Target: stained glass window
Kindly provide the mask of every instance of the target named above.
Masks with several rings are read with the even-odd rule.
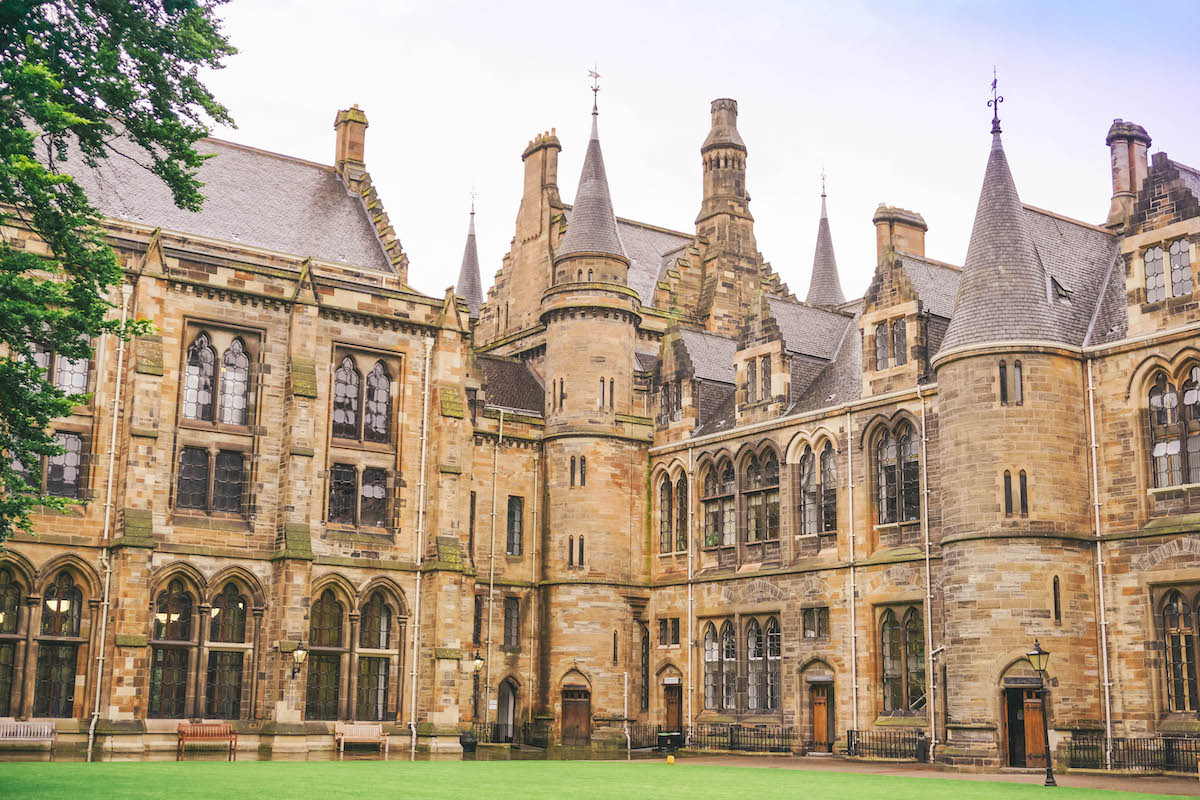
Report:
[[[897,503],[899,494],[898,457],[896,441],[890,431],[884,431],[879,437],[876,448],[877,492],[878,520],[879,524],[887,524],[897,522],[899,518]]]
[[[89,358],[71,359],[59,356],[56,363],[55,386],[60,390],[71,395],[77,395],[86,393],[88,386],[88,375],[90,363]]]
[[[704,637],[704,709],[714,709],[718,708],[719,692],[720,662],[719,644],[715,626],[711,622],[706,625]]]
[[[775,617],[770,617],[766,625],[766,653],[767,657],[766,674],[766,690],[765,694],[766,708],[770,710],[778,710],[781,705],[781,659],[782,653],[780,624]]]
[[[906,321],[902,318],[896,320],[892,324],[892,334],[895,365],[899,366],[907,363]]]
[[[1166,287],[1164,273],[1164,256],[1162,247],[1153,247],[1146,251],[1143,256],[1146,292],[1146,302],[1150,303],[1163,300],[1166,296]]]
[[[1156,375],[1148,396],[1151,443],[1151,454],[1153,462],[1154,485],[1158,488],[1181,484],[1183,480],[1183,467],[1181,453],[1181,443],[1178,428],[1178,394],[1165,373],[1160,372]]]
[[[751,620],[747,629],[748,688],[747,705],[748,710],[758,710],[765,707],[765,673],[763,661],[764,655],[763,638],[761,628],[757,620]]]
[[[733,710],[736,705],[736,689],[737,667],[736,637],[732,623],[727,621],[722,625],[721,636],[721,661],[722,709]]]
[[[240,425],[247,425],[248,415],[249,377],[249,358],[243,341],[239,338],[235,338],[225,352],[222,361],[220,401],[220,421],[225,424]]]
[[[837,483],[835,454],[831,444],[827,443],[821,454],[821,531],[826,532],[837,531]]]
[[[388,525],[387,502],[387,475],[386,470],[379,468],[365,468],[363,472],[361,488],[360,524],[368,526],[383,527]]]
[[[208,334],[203,332],[198,334],[188,349],[184,380],[183,407],[183,415],[185,419],[213,421],[213,395],[216,357]]]
[[[667,475],[662,481],[660,489],[660,553],[668,553],[673,551],[674,536],[672,514],[674,506],[673,501],[673,484]]]
[[[371,442],[387,442],[389,438],[390,422],[390,386],[391,382],[383,363],[378,361],[366,378],[365,416],[364,421],[364,440]]]
[[[888,326],[885,321],[876,326],[875,333],[875,366],[876,370],[884,370],[888,368],[889,362],[889,345]]]
[[[1172,284],[1172,296],[1177,297],[1186,296],[1192,294],[1192,282],[1190,260],[1190,245],[1187,239],[1180,239],[1171,243],[1168,249]]]
[[[676,551],[686,551],[688,547],[688,492],[686,478],[682,476],[676,482],[675,490],[676,516],[675,522],[676,528]]]
[[[333,418],[332,433],[334,437],[356,439],[359,435],[360,374],[356,368],[353,359],[347,356],[342,361],[335,373],[333,407]]]
[[[799,526],[801,535],[808,535],[818,533],[817,518],[818,512],[815,457],[810,447],[806,446],[799,465]]]

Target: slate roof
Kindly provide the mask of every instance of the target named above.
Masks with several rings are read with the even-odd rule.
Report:
[[[334,168],[215,139],[203,139],[195,145],[198,152],[216,154],[199,168],[198,176],[206,199],[201,213],[180,210],[163,182],[133,161],[148,162],[148,156],[128,140],[116,139],[110,145],[123,155],[113,154],[94,169],[87,167],[77,149],[72,149],[66,163],[56,164],[60,170],[73,176],[86,192],[90,201],[104,216],[208,238],[362,268],[393,272],[361,197],[350,194]]]
[[[543,384],[524,362],[512,359],[484,355],[480,355],[475,359],[482,374],[485,402],[490,405],[530,412],[539,415],[543,414],[545,393]]]
[[[652,306],[657,281],[663,278],[665,272],[673,263],[673,256],[692,244],[694,240],[691,235],[664,229],[627,219],[617,218],[617,228],[627,256],[631,260],[626,284],[637,293],[644,306]],[[564,204],[564,213],[567,217],[569,233],[575,207]]]
[[[905,253],[900,253],[899,257],[911,282],[921,298],[924,308],[932,314],[948,320],[952,314],[961,276],[961,270],[956,267]]]
[[[1196,199],[1200,201],[1200,171],[1194,168],[1183,164],[1177,161],[1169,159],[1171,164],[1178,172],[1181,181]]]
[[[789,352],[799,353],[827,360],[833,357],[851,319],[849,315],[795,302],[768,295],[767,300],[770,312],[775,319]]]
[[[817,377],[785,413],[798,413],[835,405],[861,397],[862,391],[862,351],[859,327],[860,307],[859,305],[839,339],[830,364]]]
[[[819,223],[812,272],[806,302],[815,305],[837,305],[845,302],[845,298],[840,282],[831,236],[826,207],[826,196],[823,191],[821,197],[821,215]]]
[[[983,342],[1014,339],[1063,341],[1050,303],[1046,274],[1026,230],[1023,211],[997,128],[994,133],[962,276],[950,324],[943,342],[944,350]]]
[[[598,253],[628,257],[616,225],[603,157],[598,136],[597,112],[594,107],[591,134],[588,144],[573,207],[574,212],[569,221],[567,232],[559,246],[556,258],[576,253]]]
[[[477,249],[475,226],[475,211],[471,210],[469,228],[458,278],[455,290],[457,295],[466,301],[470,312],[470,318],[478,319],[483,299]]]
[[[680,334],[692,365],[695,377],[702,380],[707,380],[734,385],[736,373],[734,363],[738,340],[698,331],[683,329]]]

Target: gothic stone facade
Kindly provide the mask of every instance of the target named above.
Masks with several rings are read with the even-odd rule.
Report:
[[[735,101],[718,99],[701,151],[702,199],[694,233],[615,218],[595,128],[573,206],[560,199],[554,131],[529,141],[515,235],[486,298],[481,296],[472,225],[457,289],[429,298],[407,287],[408,262],[364,164],[366,117],[356,107],[338,113],[334,167],[210,140],[204,213],[180,213],[149,177],[120,162],[86,178],[126,272],[113,312],[153,321],[155,333],[124,345],[104,338],[86,365],[39,354],[59,382],[91,394],[56,430],[67,452],[45,464],[46,489],[81,501],[65,514],[38,514],[35,535],[18,535],[0,551],[0,717],[57,719],[62,738],[130,751],[173,746],[175,725],[186,719],[232,720],[246,748],[329,748],[335,720],[380,720],[396,738],[449,749],[469,722],[549,726],[554,741],[623,744],[625,721],[675,726],[714,723],[792,727],[797,747],[839,747],[850,730],[922,730],[939,760],[964,768],[1041,763],[1023,716],[1037,679],[1024,655],[1036,638],[1050,652],[1048,718],[1052,747],[1074,735],[1200,733],[1195,650],[1200,566],[1200,322],[1194,265],[1200,261],[1200,172],[1149,150],[1146,131],[1118,120],[1108,132],[1114,188],[1108,220],[1095,226],[1021,204],[996,131],[964,267],[925,258],[926,223],[918,213],[882,204],[874,216],[878,266],[865,296],[843,302],[824,204],[809,301],[798,301],[757,251]],[[25,229],[3,231],[14,246],[43,251]]]

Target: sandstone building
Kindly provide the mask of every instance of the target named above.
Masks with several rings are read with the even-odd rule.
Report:
[[[749,149],[737,130],[737,102],[719,98],[699,153],[702,191],[694,232],[680,232],[614,215],[595,114],[573,205],[560,197],[557,135],[542,132],[523,149],[524,179],[511,247],[484,297],[472,218],[456,287],[430,298],[408,287],[408,261],[365,165],[366,116],[355,107],[338,113],[333,167],[209,139],[203,213],[180,212],[154,178],[115,158],[95,173],[71,164],[104,214],[127,275],[113,312],[153,320],[156,332],[126,345],[103,339],[90,363],[39,354],[57,382],[92,395],[55,429],[66,454],[49,459],[41,477],[50,493],[80,500],[70,513],[38,515],[36,536],[17,535],[0,553],[0,718],[58,718],[62,734],[121,751],[170,746],[180,719],[234,720],[247,747],[328,748],[334,719],[380,720],[423,747],[452,747],[468,722],[547,723],[559,742],[623,745],[625,720],[675,726],[726,723],[791,727],[805,746],[828,747],[856,729],[924,730],[942,761],[964,767],[1040,764],[1028,651],[1035,637],[1051,652],[1048,722],[1052,745],[1080,733],[1120,736],[1199,731],[1196,645],[1200,576],[1200,316],[1200,172],[1155,152],[1143,127],[1116,119],[1107,135],[1114,188],[1107,220],[1095,225],[1022,204],[995,121],[971,241],[962,267],[927,259],[922,215],[884,204],[874,214],[878,266],[864,297],[844,298],[824,198],[808,295],[798,300],[758,251],[747,186]],[[3,231],[13,246],[43,251],[25,229]]]

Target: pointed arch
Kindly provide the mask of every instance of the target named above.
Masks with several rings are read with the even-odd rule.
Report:
[[[44,594],[45,588],[53,583],[59,572],[65,569],[70,570],[75,576],[78,582],[82,584],[88,598],[99,598],[101,590],[101,584],[99,574],[91,564],[74,553],[65,553],[48,560],[38,571],[37,575],[38,589],[39,593]]]
[[[174,561],[160,567],[152,572],[149,583],[151,597],[155,597],[174,579],[180,579],[187,583],[196,598],[204,597],[208,592],[208,582],[200,570],[190,563],[183,561]]]
[[[347,355],[343,357],[334,375],[333,410],[332,435],[339,438],[358,439],[360,435],[361,411],[361,375],[352,357]]]
[[[13,571],[14,577],[23,585],[25,593],[32,593],[37,585],[38,579],[38,572],[34,567],[31,561],[24,555],[8,546],[0,551],[0,567],[8,567]]]
[[[409,616],[409,608],[406,594],[397,582],[386,576],[375,576],[364,583],[359,590],[357,595],[360,605],[377,590],[385,592],[396,606],[398,615],[405,617]]]
[[[197,334],[188,348],[185,365],[183,387],[183,418],[211,422],[214,418],[216,366],[216,352],[208,332],[202,331]]]
[[[248,597],[255,608],[264,608],[266,602],[264,589],[259,578],[246,568],[240,565],[230,565],[217,572],[208,582],[208,589],[207,596],[210,601],[216,597],[230,581],[236,583]]]
[[[358,608],[357,603],[358,593],[351,582],[340,573],[330,572],[313,579],[310,592],[310,598],[314,599],[319,597],[325,589],[333,589],[338,596],[339,601],[343,603],[347,613],[357,612]]]

